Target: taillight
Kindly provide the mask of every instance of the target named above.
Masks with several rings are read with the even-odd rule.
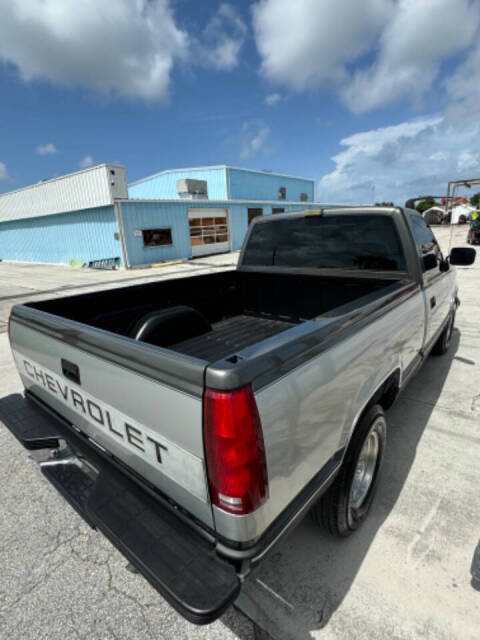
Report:
[[[226,392],[207,389],[204,398],[204,437],[207,467],[212,503],[223,510],[236,514],[250,513],[261,505],[268,496],[268,480],[264,444],[260,419],[254,396],[250,385],[236,390]]]

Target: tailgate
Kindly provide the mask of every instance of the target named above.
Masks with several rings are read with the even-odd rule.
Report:
[[[235,599],[240,591],[240,582],[233,566],[216,555],[214,539],[193,526],[165,501],[156,499],[117,469],[102,455],[97,454],[80,434],[76,434],[60,419],[17,395],[16,405],[9,406],[22,419],[8,420],[7,427],[27,449],[42,449],[36,452],[43,474],[89,524],[103,533],[149,581],[177,611],[193,623],[204,624],[217,619]],[[50,448],[50,458],[41,456]]]
[[[13,309],[10,330],[12,350],[20,376],[28,391],[52,408],[77,429],[207,525],[213,526],[205,468],[202,429],[202,398],[204,370],[206,363],[96,329],[23,306]]]

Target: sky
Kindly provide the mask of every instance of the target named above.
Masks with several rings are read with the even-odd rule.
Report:
[[[411,196],[445,193],[448,180],[480,177],[480,0],[266,0],[222,2],[207,0],[0,0],[0,193],[107,161],[125,165],[129,182],[167,168],[223,164],[269,170],[315,178],[318,202],[366,203],[391,200],[400,205]]]

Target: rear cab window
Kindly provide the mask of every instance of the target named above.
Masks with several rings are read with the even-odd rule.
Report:
[[[389,215],[375,214],[342,214],[316,216],[298,216],[254,225],[245,248],[242,265],[248,266],[362,270],[377,271],[406,271],[407,267],[402,245],[393,219]]]

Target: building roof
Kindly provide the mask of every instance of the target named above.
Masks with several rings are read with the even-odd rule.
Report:
[[[128,186],[130,187],[163,175],[185,171],[200,171],[216,169],[225,170],[229,170],[229,169],[254,173],[256,173],[269,176],[270,175],[307,181],[315,183],[315,179],[270,171],[237,167],[228,165],[207,165],[207,166],[175,168],[166,169],[156,173],[137,180],[132,182]]]
[[[303,205],[307,208],[318,207],[335,207],[358,206],[350,204],[334,204],[322,203],[315,201],[298,201],[263,199],[264,200],[240,199],[220,199],[196,198],[192,199],[182,198],[171,198],[167,199],[155,198],[146,198],[142,197],[136,198],[129,197],[120,199],[119,202],[126,203],[148,203],[185,205],[192,209],[197,205],[223,205],[227,207],[231,205],[273,205],[278,207]],[[367,205],[357,205],[360,206],[369,206]]]

